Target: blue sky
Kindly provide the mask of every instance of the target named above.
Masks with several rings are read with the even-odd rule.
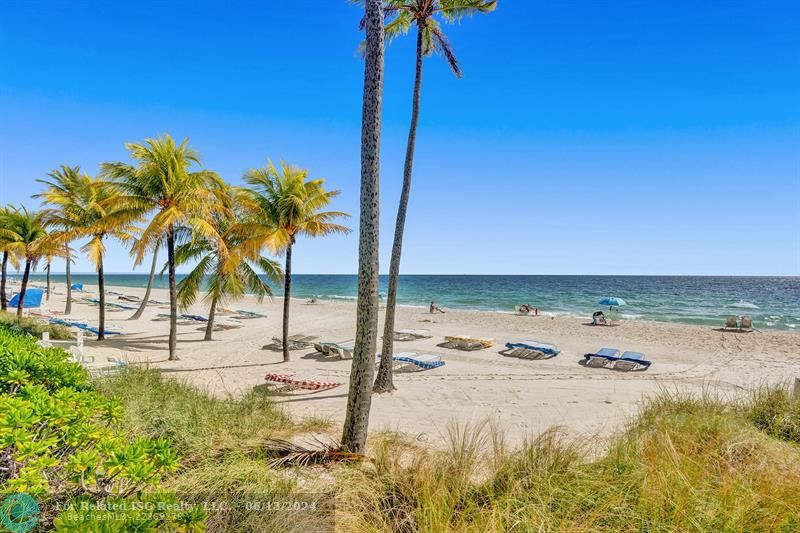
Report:
[[[669,2],[595,1],[533,2],[502,0],[496,12],[445,28],[466,73],[462,80],[452,76],[440,56],[426,59],[415,170],[402,273],[633,274],[800,274],[800,4],[788,1]],[[31,2],[0,0],[0,202],[39,204],[28,197],[39,189],[34,181],[59,164],[77,164],[94,173],[101,161],[125,159],[124,143],[167,132],[190,139],[206,165],[236,184],[246,168],[263,165],[267,157],[299,164],[343,191],[336,207],[357,215],[362,62],[357,54],[359,10],[342,0],[250,2]],[[382,157],[382,271],[386,271],[401,179],[413,79],[413,37],[392,42],[387,52]],[[356,273],[357,234],[299,243],[293,270],[302,273]],[[112,244],[106,263],[107,272],[130,271],[128,252]],[[77,271],[92,271],[87,261],[79,262]]]

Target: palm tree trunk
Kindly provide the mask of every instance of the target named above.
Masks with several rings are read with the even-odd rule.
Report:
[[[31,266],[31,259],[26,258],[25,268],[19,293],[19,299],[17,309],[17,316],[20,317],[22,316],[25,295],[29,278]]]
[[[208,320],[205,333],[204,340],[208,341],[212,340],[212,336],[215,314],[217,303],[217,298],[216,296],[212,298],[211,306],[209,312]]]
[[[169,355],[168,359],[172,361],[180,359],[176,355],[177,341],[177,293],[175,277],[175,255],[174,232],[174,227],[170,225],[167,232],[168,268],[170,303],[170,321],[169,344]]]
[[[284,362],[290,361],[290,356],[288,347],[289,317],[291,286],[291,267],[292,249],[294,242],[293,237],[286,250],[286,256],[284,280],[283,309],[282,337],[283,339],[283,354]]]
[[[0,279],[0,310],[5,311],[7,310],[6,289],[7,270],[8,256],[8,252],[4,250],[3,254],[2,265],[2,273]]]
[[[370,413],[378,323],[378,291],[379,273],[378,268],[380,147],[382,97],[384,70],[384,21],[382,0],[367,0],[365,20],[366,32],[365,67],[362,116],[359,265],[356,335],[349,389],[347,409],[342,438],[342,449],[354,453],[364,453]]]
[[[49,261],[47,262],[46,271],[46,301],[50,301],[51,279],[51,262]]]
[[[417,33],[415,79],[412,103],[412,112],[405,157],[403,185],[397,215],[389,272],[388,289],[380,365],[373,391],[379,393],[394,391],[392,370],[393,340],[395,324],[396,298],[399,279],[399,273],[405,222],[409,200],[420,102],[423,58],[423,39],[421,30],[418,26]]]
[[[148,283],[144,297],[137,311],[128,320],[138,320],[141,316],[145,308],[150,297],[152,287],[154,282],[154,278],[157,265],[158,246],[156,246],[153,255],[150,273]]]
[[[71,261],[69,245],[65,245],[66,249],[66,275],[67,293],[65,309],[64,313],[68,316],[71,312],[72,302],[71,273]]]
[[[98,263],[98,279],[99,301],[99,323],[97,340],[100,341],[105,339],[105,296],[104,283],[103,260],[102,255],[100,255]]]

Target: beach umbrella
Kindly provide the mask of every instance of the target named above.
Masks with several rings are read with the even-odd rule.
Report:
[[[622,298],[614,297],[604,297],[597,303],[600,305],[606,305],[610,307],[618,307],[625,306],[626,302]]]

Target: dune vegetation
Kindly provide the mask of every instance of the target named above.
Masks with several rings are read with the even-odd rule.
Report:
[[[708,395],[701,397],[664,392],[648,402],[620,433],[608,439],[573,439],[554,428],[514,451],[505,445],[502,432],[485,424],[452,427],[443,448],[431,449],[397,434],[372,435],[366,462],[310,467],[276,468],[265,445],[269,438],[309,438],[330,429],[325,420],[292,421],[259,391],[238,399],[218,399],[149,370],[136,370],[101,382],[99,389],[120,399],[126,413],[122,423],[135,435],[170,439],[183,459],[183,466],[164,486],[181,494],[213,494],[223,499],[248,498],[255,494],[286,500],[296,497],[324,499],[335,494],[335,529],[343,531],[665,531],[688,530],[741,531],[798,531],[800,519],[800,403],[785,389],[772,387],[756,390],[748,400],[736,402]],[[322,503],[319,513],[267,513],[244,510],[208,516],[209,529],[303,530],[329,523],[330,515]]]

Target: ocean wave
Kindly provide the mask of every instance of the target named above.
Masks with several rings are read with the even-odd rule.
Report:
[[[729,308],[750,309],[759,309],[759,306],[753,303],[742,300],[735,303],[725,306]]]

